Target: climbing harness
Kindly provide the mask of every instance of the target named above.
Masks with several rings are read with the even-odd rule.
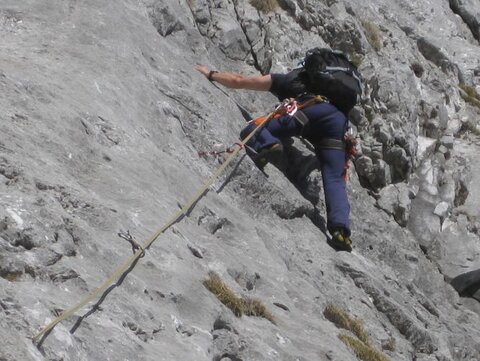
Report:
[[[348,181],[348,172],[350,165],[350,160],[353,160],[355,158],[357,151],[356,147],[357,145],[357,141],[350,128],[349,130],[345,135],[343,139],[323,138],[316,141],[311,141],[311,143],[315,149],[334,149],[346,152],[345,153],[345,161],[343,173],[343,177],[345,181]]]
[[[297,122],[297,123],[301,125],[301,128],[299,136],[303,138],[303,134],[307,132],[309,128],[309,123],[310,123],[309,119],[305,114],[303,111],[299,110],[293,116]]]
[[[59,323],[71,316],[91,302],[98,298],[127,271],[132,269],[157,238],[173,225],[181,221],[207,192],[214,182],[244,147],[247,142],[269,121],[280,113],[285,114],[285,109],[282,104],[268,115],[264,117],[262,122],[256,127],[240,142],[235,144],[235,148],[224,161],[190,199],[160,228],[155,232],[140,246],[136,250],[125,262],[112,273],[110,277],[106,280],[91,293],[74,306],[65,310],[57,317],[51,321],[45,326],[32,338],[34,342],[38,341],[48,333]]]
[[[320,95],[317,95],[303,102],[297,100],[292,98],[286,99],[277,106],[274,112],[273,118],[277,118],[283,115],[287,114],[295,117],[295,115],[301,111],[301,109],[305,108],[316,103],[328,102],[327,98]],[[257,118],[250,121],[248,123],[257,125],[263,124],[268,116],[264,116]],[[305,121],[308,122],[308,119]]]
[[[298,102],[294,100],[295,111],[288,114],[294,117],[297,122],[301,125],[300,138],[313,146],[313,149],[337,149],[345,152],[345,162],[343,176],[346,182],[348,179],[348,172],[351,160],[355,158],[357,150],[356,151],[357,141],[352,128],[349,128],[343,139],[323,138],[316,141],[307,140],[303,136],[308,130],[310,125],[310,121],[303,111],[300,109],[302,109],[313,104],[313,103],[328,102],[328,99],[322,96],[316,96],[303,103],[298,104]],[[291,102],[283,106],[287,109],[288,106],[292,107]]]
[[[317,141],[312,141],[312,145],[313,144],[315,148],[322,149],[334,149],[344,151],[346,151],[346,146],[345,141],[340,139],[327,138],[323,138]]]

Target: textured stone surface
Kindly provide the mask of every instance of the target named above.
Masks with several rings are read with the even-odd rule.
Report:
[[[448,282],[480,268],[479,213],[480,193],[478,109],[464,101],[459,91],[458,82],[479,86],[478,0],[417,2],[381,0],[365,3],[351,1],[283,0],[280,7],[267,14],[257,11],[247,0],[147,0],[61,1],[5,0],[0,3],[0,301],[0,360],[325,360],[356,360],[355,354],[338,339],[339,329],[322,315],[327,303],[337,304],[364,321],[373,344],[379,348],[393,338],[397,347],[385,352],[391,360],[480,360],[480,309],[476,278],[457,292]],[[221,89],[193,69],[195,64],[250,74],[284,71],[298,64],[306,50],[314,46],[332,46],[358,59],[366,90],[351,119],[359,132],[359,154],[349,175],[354,252],[338,253],[328,246],[325,231],[325,208],[318,165],[309,148],[299,140],[287,145],[288,167],[285,175],[270,164],[262,174],[247,157],[239,157],[186,218],[162,234],[132,271],[95,306],[86,307],[60,324],[37,346],[30,338],[51,319],[90,293],[131,255],[131,245],[117,234],[128,231],[141,244],[176,212],[217,167],[220,159],[199,157],[197,152],[234,143],[245,122],[238,103],[254,116],[269,112],[277,100],[269,94]],[[236,317],[201,284],[211,271],[216,271],[238,296],[261,298],[277,319],[276,325],[260,317]]]
[[[392,215],[399,225],[404,226],[408,224],[412,199],[415,198],[415,194],[413,190],[409,188],[407,184],[403,183],[393,184],[383,188],[379,194],[379,198],[377,201],[378,207],[384,210],[389,214]]]

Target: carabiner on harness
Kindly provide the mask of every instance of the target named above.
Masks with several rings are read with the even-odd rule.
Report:
[[[291,116],[295,114],[298,109],[298,105],[296,100],[292,98],[288,99],[286,99],[275,109],[281,113],[285,113]]]

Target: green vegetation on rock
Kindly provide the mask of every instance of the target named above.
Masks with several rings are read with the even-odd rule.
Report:
[[[480,95],[476,90],[475,88],[464,83],[460,83],[459,86],[463,92],[460,92],[463,99],[467,102],[479,108],[480,108]]]
[[[338,327],[351,332],[355,337],[349,335],[345,333],[338,334],[339,339],[341,340],[353,350],[357,357],[363,361],[387,361],[389,360],[384,354],[373,347],[368,334],[364,327],[362,319],[352,318],[346,311],[339,307],[329,303],[324,310],[324,316]],[[394,339],[390,339],[389,341],[394,343]]]
[[[265,13],[271,12],[278,8],[279,6],[278,1],[276,0],[250,0],[250,4],[258,10]]]
[[[203,281],[203,285],[211,292],[238,317],[245,315],[265,318],[275,324],[276,322],[273,315],[261,301],[257,299],[243,298],[237,296],[222,280],[217,274],[212,273],[209,278]]]
[[[372,22],[368,21],[363,21],[362,24],[364,31],[366,37],[371,46],[377,51],[379,51],[383,46],[383,38],[382,33],[380,29],[377,25]]]

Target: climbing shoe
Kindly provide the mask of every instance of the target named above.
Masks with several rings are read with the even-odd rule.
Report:
[[[333,230],[332,236],[329,243],[331,244],[331,246],[338,250],[342,250],[350,252],[352,251],[352,241],[345,230],[341,228],[340,228]]]
[[[277,143],[261,150],[256,154],[252,156],[254,162],[261,170],[265,167],[267,163],[271,163],[278,167],[282,167],[283,161],[283,144]]]

